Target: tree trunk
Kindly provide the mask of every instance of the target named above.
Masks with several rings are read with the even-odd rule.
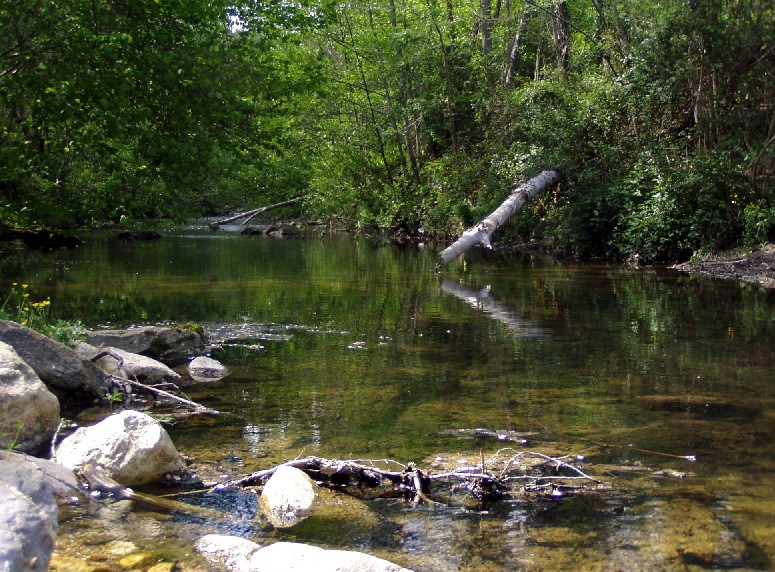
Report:
[[[550,187],[560,181],[560,174],[554,170],[547,170],[526,182],[516,187],[506,200],[494,211],[475,226],[465,231],[457,241],[440,253],[436,268],[438,270],[474,246],[480,244],[486,248],[491,248],[491,238],[495,231],[501,226],[531,198],[545,189]]]
[[[564,74],[568,72],[568,59],[569,21],[569,14],[566,1],[559,1],[555,6],[552,16],[553,26],[553,36],[558,66]]]
[[[522,14],[520,22],[509,52],[508,62],[506,68],[503,81],[503,85],[507,87],[511,85],[517,72],[521,56],[520,52],[523,40],[531,13],[531,5],[526,3]]]

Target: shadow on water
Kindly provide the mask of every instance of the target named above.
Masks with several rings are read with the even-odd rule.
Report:
[[[85,512],[62,517],[59,546],[63,554],[104,555],[103,566],[114,570],[128,542],[166,561],[202,565],[191,553],[191,542],[206,532],[234,533],[265,543],[281,539],[366,551],[420,571],[606,569],[646,570],[771,569],[775,555],[775,385],[775,298],[757,289],[661,271],[633,271],[612,266],[571,264],[530,257],[510,258],[471,253],[466,265],[453,263],[441,280],[433,272],[434,252],[328,237],[322,240],[279,240],[186,230],[147,244],[92,239],[78,249],[2,260],[2,283],[27,282],[34,296],[50,297],[57,318],[80,319],[92,327],[153,323],[199,322],[218,343],[212,353],[233,372],[221,382],[187,386],[188,397],[227,413],[219,418],[194,417],[167,427],[174,441],[205,480],[241,475],[302,455],[363,459],[388,458],[431,466],[436,458],[474,463],[506,445],[496,435],[530,434],[524,447],[553,454],[581,454],[615,486],[608,493],[552,500],[516,499],[484,507],[410,506],[399,500],[362,501],[326,492],[323,508],[296,528],[274,531],[257,515],[254,494],[193,495],[188,500],[223,512],[222,521],[120,505],[109,509],[112,520],[95,521]],[[490,429],[495,436],[455,433],[478,428]],[[688,475],[682,479],[655,473],[658,468]]]

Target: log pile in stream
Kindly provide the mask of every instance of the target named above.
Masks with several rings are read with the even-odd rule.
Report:
[[[502,448],[486,459],[482,455],[480,463],[434,473],[424,471],[412,463],[405,465],[392,460],[335,460],[312,456],[290,460],[280,465],[216,485],[210,490],[219,491],[264,485],[279,466],[289,466],[302,470],[320,485],[339,490],[361,498],[403,498],[415,504],[454,504],[453,497],[461,495],[481,501],[494,501],[502,498],[531,497],[557,498],[572,495],[612,490],[611,482],[590,475],[579,467],[583,458],[572,456],[555,457],[532,451],[518,451],[512,448]]]

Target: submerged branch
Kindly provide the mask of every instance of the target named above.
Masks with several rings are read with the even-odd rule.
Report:
[[[212,409],[185,398],[176,395],[167,391],[159,389],[155,387],[138,382],[138,381],[123,377],[111,375],[111,378],[121,383],[126,383],[142,392],[148,393],[171,400],[181,405],[192,408],[197,413],[212,415],[218,415],[222,414],[218,410]]]

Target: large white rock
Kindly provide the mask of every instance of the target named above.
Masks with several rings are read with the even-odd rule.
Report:
[[[5,449],[13,448],[27,453],[38,453],[47,448],[60,422],[60,405],[58,400],[47,388],[35,372],[8,343],[0,342],[0,448]]]
[[[306,572],[412,572],[407,569],[383,559],[359,552],[338,550],[328,550],[300,543],[277,542],[263,548],[248,540],[236,537],[220,535],[208,535],[199,539],[195,545],[195,549],[212,563],[236,572],[285,572],[289,571]]]
[[[9,484],[0,481],[0,572],[45,572],[48,568],[56,538],[56,505],[40,507],[28,496]],[[49,492],[49,499],[46,504],[53,503],[53,495]],[[54,516],[50,516],[52,509]]]
[[[271,524],[277,528],[290,528],[303,520],[312,512],[317,496],[317,485],[302,471],[296,468],[288,466],[280,466],[275,471],[265,485],[260,498],[260,504],[264,513]]]
[[[136,379],[141,382],[152,384],[173,381],[181,376],[164,364],[152,358],[129,352],[113,347],[98,348],[96,355],[102,352],[111,352],[95,362],[99,368],[108,374],[131,379]]]
[[[147,415],[136,411],[123,411],[109,417],[95,425],[79,429],[60,444],[56,452],[54,460],[67,467],[74,470],[89,464],[102,468],[108,475],[121,484],[127,486],[151,482],[157,480],[166,473],[182,470],[183,466],[180,456],[171,439],[160,423]]]

